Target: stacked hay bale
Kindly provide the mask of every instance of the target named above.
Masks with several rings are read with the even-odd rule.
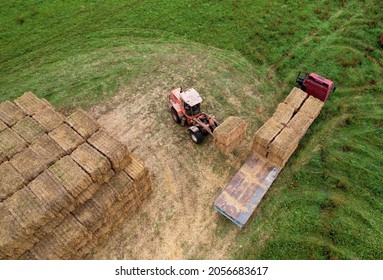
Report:
[[[126,146],[116,140],[103,130],[86,112],[79,110],[66,118],[45,100],[37,98],[33,93],[27,92],[13,102],[7,101],[0,104],[0,216],[0,259],[75,259],[82,258],[104,239],[107,234],[140,206],[151,190],[151,183],[147,168],[130,152]]]
[[[247,123],[239,117],[231,116],[228,118],[214,130],[213,134],[214,138],[214,144],[217,149],[224,153],[230,153],[234,149],[239,146],[242,141],[244,140],[246,132],[247,127]]]
[[[297,88],[293,88],[290,93],[283,102],[279,104],[273,116],[255,133],[253,143],[252,152],[259,156],[266,157],[274,165],[281,167],[283,167],[289,158],[298,146],[299,142],[315,119],[319,114],[324,104],[322,101],[311,96]]]

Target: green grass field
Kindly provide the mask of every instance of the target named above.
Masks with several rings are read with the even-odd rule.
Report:
[[[156,62],[161,57],[160,53],[184,48],[194,53],[203,52],[224,62],[234,72],[240,69],[244,80],[258,82],[257,91],[263,100],[252,99],[248,102],[236,92],[245,109],[253,114],[262,107],[270,114],[292,87],[299,70],[312,71],[336,81],[337,91],[331,95],[321,113],[251,219],[247,227],[240,232],[230,257],[236,259],[383,259],[383,39],[382,2],[378,0],[352,1],[294,1],[230,0],[210,1],[206,0],[120,1],[8,1],[0,0],[0,101],[13,99],[29,89],[64,110],[70,111],[77,107],[88,108],[113,96],[123,87],[139,84],[140,79],[162,73]],[[230,103],[218,92],[214,92],[214,79],[205,88],[213,94],[205,98],[217,100],[223,112],[230,112]],[[241,79],[232,80],[229,72],[219,75],[220,84],[241,83]],[[252,133],[260,125],[263,117],[251,125]],[[220,225],[217,230],[224,231],[231,224]],[[195,86],[191,77],[189,87]]]

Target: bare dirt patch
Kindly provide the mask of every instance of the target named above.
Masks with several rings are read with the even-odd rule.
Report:
[[[90,258],[97,259],[226,259],[230,257],[230,248],[236,245],[235,238],[239,231],[237,227],[215,211],[213,205],[214,200],[246,158],[251,147],[252,130],[248,131],[247,139],[231,154],[227,156],[214,149],[211,137],[200,146],[192,143],[187,133],[187,129],[174,123],[168,111],[167,95],[172,88],[181,85],[185,87],[195,87],[205,99],[204,109],[215,114],[221,121],[229,115],[238,115],[249,121],[257,118],[256,111],[244,115],[241,103],[245,103],[251,98],[258,99],[256,85],[249,76],[253,74],[250,65],[244,67],[248,73],[233,69],[228,62],[213,56],[210,51],[205,53],[168,48],[158,53],[154,53],[152,58],[155,62],[143,77],[119,92],[114,98],[107,103],[101,104],[91,109],[102,126],[119,140],[128,145],[131,150],[143,160],[150,170],[153,183],[153,193],[137,214],[128,219],[109,237],[107,242],[100,247],[96,248]]]

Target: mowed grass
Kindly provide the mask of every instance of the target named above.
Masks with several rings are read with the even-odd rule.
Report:
[[[383,140],[383,52],[379,40],[383,30],[381,13],[383,6],[380,0],[352,1],[264,1],[236,0],[229,1],[183,0],[176,1],[0,1],[0,101],[12,99],[30,89],[68,112],[79,106],[88,108],[94,104],[106,101],[122,88],[138,82],[142,77],[160,75],[161,69],[152,58],[175,45],[203,52],[208,51],[216,58],[243,72],[244,78],[257,84],[253,99],[233,92],[240,102],[241,109],[232,110],[233,103],[226,101],[230,94],[214,90],[214,84],[242,82],[231,78],[230,71],[217,75],[221,83],[214,83],[214,75],[206,82],[207,105],[218,102],[214,113],[224,117],[233,111],[241,111],[246,117],[255,116],[250,128],[252,133],[291,89],[298,71],[303,70],[316,72],[335,81],[338,89],[327,101],[323,110],[245,228],[238,235],[231,258],[242,259],[383,259]],[[203,78],[196,75],[189,80],[189,86]],[[218,237],[227,225],[223,219]]]

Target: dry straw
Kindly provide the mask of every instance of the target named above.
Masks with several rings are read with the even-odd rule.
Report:
[[[301,137],[305,134],[308,129],[313,121],[313,119],[306,115],[306,114],[302,112],[298,112],[291,120],[288,124],[287,126],[291,128]]]
[[[11,164],[7,161],[0,165],[0,202],[12,195],[15,192],[23,187],[25,183],[24,179]]]
[[[117,195],[113,189],[109,186],[110,185],[105,184],[101,186],[101,188],[93,195],[92,199],[103,211],[107,211],[117,200]]]
[[[111,169],[110,163],[106,157],[86,143],[84,143],[77,148],[71,155],[71,158],[81,166],[92,178],[95,182],[99,183],[103,183],[109,181],[114,174],[114,173]]]
[[[10,101],[6,101],[2,103],[0,103],[0,120],[2,121],[9,126],[12,126],[25,116],[25,113],[12,102]]]
[[[88,143],[90,144],[109,159],[112,164],[113,169],[116,171],[122,170],[127,165],[128,165],[131,159],[129,150],[127,149],[126,145],[124,145],[120,142],[111,137],[105,130],[101,129],[93,135],[88,139]]]
[[[61,125],[49,133],[49,136],[57,142],[64,151],[68,154],[69,154],[85,141],[83,138],[70,127],[66,124],[61,124]]]
[[[221,124],[215,129],[213,133],[215,141],[226,146],[227,146],[231,145],[233,141],[238,141],[238,135],[245,135],[247,124],[245,121],[238,117],[230,116]]]
[[[31,92],[26,92],[21,96],[19,97],[13,102],[28,115],[31,116],[37,113],[41,110],[47,106],[47,104],[36,96],[36,95]]]
[[[53,107],[49,106],[48,106],[43,109],[34,115],[33,114],[33,119],[35,119],[45,130],[49,132],[51,131],[60,125],[65,119],[65,117],[60,113],[56,111]]]
[[[88,200],[98,191],[101,186],[100,184],[92,182],[85,190],[84,190],[78,195],[77,200],[79,204],[83,204],[84,203]]]
[[[267,148],[258,144],[254,140],[252,148],[252,152],[257,153],[255,154],[259,155],[263,157],[266,157],[267,153]]]
[[[132,153],[131,159],[132,159],[128,166],[123,170],[128,174],[129,178],[130,177],[135,181],[140,179],[148,175],[148,171],[147,167],[143,164],[139,158],[133,154]]]
[[[42,157],[38,155],[29,148],[26,148],[21,152],[14,156],[10,161],[12,165],[28,182],[32,180],[38,176],[42,172],[47,168],[47,166]]]
[[[44,135],[37,139],[29,146],[32,151],[33,151],[41,157],[45,163],[48,166],[52,164],[58,160],[65,155],[65,151],[51,138],[46,134],[44,134]]]
[[[41,126],[39,125],[37,121],[28,116],[26,116],[13,126],[13,130],[17,132],[21,137],[29,143],[31,143],[37,138],[45,133],[45,129]]]
[[[324,104],[323,102],[316,98],[312,96],[309,96],[305,102],[303,104],[299,111],[300,112],[304,113],[313,119],[315,119],[319,114]]]
[[[255,143],[266,148],[266,150],[268,146],[271,141],[279,134],[283,127],[284,126],[272,118],[269,118],[262,126],[262,127],[257,130],[254,136],[254,143]]]
[[[294,108],[291,106],[285,103],[281,103],[279,104],[278,104],[277,108],[273,115],[273,119],[278,122],[284,126],[286,126],[292,117],[294,113]]]
[[[115,192],[117,196],[118,200],[122,200],[125,197],[131,192],[134,191],[133,182],[133,181],[125,172],[121,171],[122,172],[119,172],[114,176],[111,179],[108,183],[108,184]]]
[[[9,127],[4,123],[4,122],[0,120],[0,132],[6,129],[7,128]]]
[[[49,169],[55,177],[64,187],[69,193],[71,195],[75,198],[91,184],[91,179],[87,173],[75,162],[71,158],[70,156],[65,156],[50,167]]]
[[[0,133],[0,150],[5,154],[8,159],[12,158],[15,154],[20,152],[21,151],[27,146],[27,142],[11,129],[9,128],[8,128],[1,132]]]
[[[73,213],[77,220],[79,220],[89,231],[94,232],[102,225],[105,221],[104,211],[96,204],[94,200],[91,199],[86,202],[78,207]]]
[[[69,116],[66,120],[67,123],[78,133],[83,137],[87,139],[99,129],[99,125],[89,114],[84,111],[80,109],[79,109]]]
[[[1,147],[0,148],[0,164],[6,161],[7,159],[6,153],[3,151]]]
[[[294,87],[286,98],[284,102],[294,108],[294,110],[296,113],[301,106],[308,96],[305,92],[298,88]]]

